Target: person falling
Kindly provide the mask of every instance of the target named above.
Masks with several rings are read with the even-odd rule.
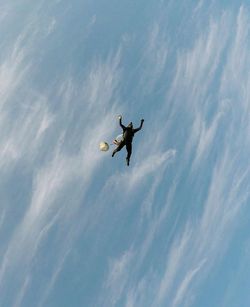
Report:
[[[127,165],[128,166],[129,166],[131,154],[132,152],[132,143],[134,135],[137,132],[141,129],[143,125],[144,119],[141,119],[141,123],[139,127],[135,129],[134,130],[133,125],[131,121],[127,127],[122,124],[122,116],[119,116],[119,123],[121,127],[123,130],[123,136],[121,141],[120,142],[116,142],[117,148],[113,151],[112,156],[112,157],[126,145],[127,155],[126,159]]]

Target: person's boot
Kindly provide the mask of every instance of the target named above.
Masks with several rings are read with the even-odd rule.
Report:
[[[112,157],[114,157],[115,153],[113,150]]]
[[[130,159],[126,158],[127,166],[129,166],[129,160]]]

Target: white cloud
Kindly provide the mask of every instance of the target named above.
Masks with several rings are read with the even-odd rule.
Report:
[[[161,28],[159,23],[154,23],[150,28],[149,37],[144,51],[143,58],[141,63],[143,72],[142,74],[141,81],[139,84],[140,88],[147,94],[152,93],[157,83],[160,79],[165,69],[168,55],[168,43],[164,32]]]
[[[102,194],[108,195],[108,191],[112,190],[114,194],[118,193],[122,186],[123,188],[124,197],[130,197],[136,191],[138,187],[142,186],[144,181],[146,180],[149,175],[154,174],[158,172],[160,168],[164,168],[167,165],[172,162],[175,157],[176,151],[172,149],[168,150],[169,151],[158,153],[148,153],[148,157],[144,158],[144,160],[137,162],[133,168],[132,167],[117,176],[117,174],[111,176],[105,185]]]
[[[96,14],[94,14],[91,19],[89,23],[88,27],[91,28],[95,25],[97,18]]]
[[[195,121],[193,127],[193,131],[197,131],[199,135],[196,151],[196,156],[194,161],[193,162],[193,167],[195,168],[200,161],[201,163],[201,159],[204,159],[209,155],[211,147],[216,136],[216,133],[218,129],[223,114],[220,110],[215,116],[212,121],[210,125],[208,125],[205,121],[201,119],[202,116],[198,113],[196,116]]]
[[[8,98],[12,95],[14,90],[21,82],[25,76],[28,70],[28,66],[23,63],[25,55],[24,55],[26,50],[20,48],[20,43],[22,40],[23,35],[19,35],[21,36],[17,39],[12,51],[8,57],[3,61],[1,62],[0,67],[0,85],[1,83],[0,94],[2,98],[0,106],[2,111],[3,106]]]
[[[173,306],[177,306],[180,305],[185,297],[187,289],[189,288],[190,284],[195,276],[201,269],[206,262],[206,259],[204,259],[197,266],[188,272],[181,283],[176,295],[173,301]]]
[[[17,38],[13,46],[13,51],[0,63],[1,101],[1,112],[0,125],[2,134],[0,144],[1,168],[7,174],[12,172],[14,163],[20,164],[32,170],[33,187],[25,193],[31,193],[31,199],[29,203],[25,204],[20,221],[16,225],[6,248],[0,266],[0,294],[4,296],[4,290],[12,280],[15,272],[19,278],[15,280],[18,295],[16,299],[16,306],[20,305],[28,287],[28,278],[33,278],[32,261],[40,252],[41,244],[48,236],[56,223],[60,229],[62,222],[77,218],[77,211],[83,200],[92,178],[100,166],[100,162],[106,157],[98,152],[98,141],[113,134],[115,126],[108,125],[118,111],[116,106],[118,98],[120,50],[115,54],[108,56],[106,61],[97,60],[92,63],[90,70],[84,81],[84,86],[72,77],[67,76],[59,82],[58,88],[53,88],[53,93],[57,93],[61,100],[56,112],[52,113],[51,104],[51,94],[49,89],[45,92],[39,93],[34,89],[29,87],[27,80],[32,71],[32,57],[27,59],[31,49],[35,50],[37,45],[32,34],[29,39],[30,24]],[[70,236],[72,240],[66,240],[66,244],[58,242],[58,259],[53,270],[53,263],[50,268],[53,281],[41,289],[42,301],[46,301],[63,267],[63,263],[70,251],[78,234],[74,233]],[[77,125],[79,142],[76,150],[72,153],[65,150],[65,143],[71,141],[70,130],[77,114]],[[82,194],[62,203],[62,196],[73,184],[76,193]],[[25,93],[25,101],[17,105],[15,103],[21,87]],[[19,112],[13,123],[12,112],[15,107]],[[36,22],[32,20],[32,32],[36,32]],[[81,101],[82,105],[78,104],[74,105],[75,101]],[[91,221],[84,220],[86,224]],[[68,206],[71,206],[68,214]],[[53,28],[56,23],[52,23]]]
[[[197,111],[197,108],[201,107],[203,104],[210,88],[211,83],[214,79],[215,74],[228,41],[229,37],[228,28],[230,27],[231,19],[229,13],[224,13],[219,21],[211,19],[208,30],[200,34],[199,38],[196,40],[192,49],[178,54],[176,72],[170,92],[169,98],[174,99],[184,107],[186,106],[188,110]]]
[[[54,287],[59,276],[63,269],[63,267],[68,256],[70,252],[71,251],[66,249],[63,255],[60,255],[60,258],[56,266],[53,271],[52,275],[48,283],[45,287],[45,289],[42,297],[40,301],[39,302],[38,307],[42,307],[46,304],[46,300],[48,299],[50,293]]]
[[[146,231],[146,239],[137,246],[137,244],[132,244],[130,249],[124,252],[122,256],[112,262],[109,272],[104,284],[104,289],[100,301],[102,302],[107,300],[111,305],[115,305],[116,302],[131,289],[131,296],[130,301],[139,299],[135,293],[139,292],[143,293],[142,281],[141,283],[140,281],[136,291],[131,286],[131,282],[133,285],[133,277],[139,270],[145,258],[155,236],[165,218],[168,211],[169,202],[167,200],[167,203],[157,216],[156,218],[152,219],[152,215],[148,216],[143,215],[140,222],[138,224],[138,228],[135,234],[134,241],[140,232],[140,224],[143,223],[144,218],[150,219],[150,226]],[[145,196],[145,201],[148,197],[148,202],[153,201],[154,197],[153,195],[160,183],[158,177],[160,173],[163,175],[166,171],[167,167],[175,160],[176,151],[171,149],[165,152],[159,153],[155,153],[153,147],[151,152],[148,153],[148,157],[136,162],[135,166],[127,169],[128,170],[111,177],[103,189],[98,199],[98,203],[103,204],[104,207],[100,206],[100,213],[95,212],[94,216],[98,221],[98,217],[103,215],[102,210],[106,210],[105,207],[107,203],[111,203],[115,205],[110,199],[111,195],[108,191],[112,191],[112,195],[118,195],[121,188],[123,192],[122,202],[126,203],[126,211],[128,209],[134,194],[137,195],[137,190],[141,188],[144,184],[144,179],[148,178],[151,174],[153,182],[155,182],[153,190],[149,194]],[[142,213],[144,210],[145,203],[141,203]],[[119,211],[121,210],[121,213],[125,208],[121,207]],[[117,281],[117,276],[119,277],[119,281]],[[110,298],[113,298],[111,303]],[[148,135],[149,138],[153,136]]]
[[[6,214],[6,212],[4,209],[1,211],[0,220],[0,231],[2,226],[3,226]]]
[[[47,35],[49,35],[55,30],[57,23],[57,22],[55,18],[52,18],[48,25],[47,30]]]
[[[204,0],[199,0],[195,8],[194,9],[194,14],[197,14],[202,8],[204,4]]]
[[[240,144],[244,141],[249,145],[247,136],[249,125],[246,120],[249,116],[249,76],[243,73],[250,68],[247,56],[249,44],[247,38],[249,17],[243,7],[238,16],[238,27],[223,71],[220,92],[221,97],[212,120],[208,123],[205,116],[208,109],[208,97],[223,54],[228,46],[233,15],[225,13],[219,21],[211,21],[208,32],[200,35],[192,49],[179,55],[176,74],[168,99],[173,99],[172,115],[184,110],[191,121],[183,126],[190,134],[184,153],[171,149],[166,151],[164,138],[175,125],[171,116],[163,126],[161,133],[155,133],[158,129],[158,122],[141,143],[141,153],[134,152],[134,166],[110,176],[96,201],[91,204],[91,209],[86,208],[84,217],[78,216],[79,207],[84,206],[85,196],[93,178],[99,174],[101,163],[107,157],[97,152],[98,141],[111,136],[116,128],[109,124],[118,110],[120,77],[122,73],[120,69],[122,50],[108,56],[106,60],[96,59],[92,64],[82,85],[70,75],[59,81],[57,93],[62,102],[55,113],[50,109],[51,97],[48,93],[36,94],[26,91],[29,98],[15,124],[6,130],[6,124],[12,119],[8,112],[1,114],[0,125],[3,136],[0,142],[1,167],[10,172],[12,161],[21,162],[33,169],[31,201],[27,203],[19,224],[14,229],[0,266],[0,292],[12,282],[14,274],[18,274],[21,281],[17,286],[19,295],[15,298],[16,306],[21,304],[32,278],[32,260],[39,254],[41,245],[55,225],[67,224],[69,233],[57,246],[58,260],[50,267],[50,282],[41,291],[41,302],[45,304],[57,281],[76,238],[84,227],[94,228],[105,205],[123,189],[123,202],[128,201],[137,195],[137,190],[143,187],[146,181],[150,181],[147,197],[139,209],[141,220],[127,250],[110,260],[108,276],[105,281],[103,297],[114,305],[128,290],[127,306],[138,306],[143,295],[150,287],[150,276],[158,277],[154,282],[155,307],[163,304],[167,298],[176,307],[193,296],[195,291],[205,279],[208,271],[226,250],[235,220],[249,196],[248,188],[249,169],[243,171],[245,160],[240,168],[238,162],[241,152],[234,143],[227,142],[212,167],[208,193],[198,216],[193,217],[192,204],[187,215],[183,215],[187,226],[182,233],[177,216],[170,215],[185,170],[188,176],[203,176],[199,172],[206,161],[214,144],[221,121],[228,128],[224,136],[225,140],[234,140]],[[17,92],[17,88],[24,83],[32,67],[24,62],[29,51],[22,47],[18,38],[10,56],[0,64],[0,78],[3,82],[1,107],[4,111],[7,103]],[[152,245],[162,227],[170,221],[173,242],[167,249],[164,271],[155,273],[153,263],[142,277],[138,273],[147,260]],[[147,55],[155,66],[152,80],[158,80],[164,71],[167,58],[167,45],[159,24],[152,31]],[[167,176],[167,167],[175,160],[177,170],[171,185],[161,196],[164,200],[158,208],[153,207],[162,176]],[[232,88],[236,98],[243,97],[236,115],[232,113],[232,121],[227,121],[223,115],[230,110],[225,102],[231,99]],[[185,169],[193,151],[195,155],[192,172]],[[81,135],[77,146],[71,146],[73,129],[76,135]],[[50,144],[40,162],[39,150],[45,143]],[[74,186],[74,197],[66,195],[70,186]],[[73,229],[69,226],[73,219],[81,225]],[[184,204],[180,204],[177,215],[182,214]],[[242,131],[236,139],[233,131],[238,129]],[[142,232],[141,223],[146,223],[147,229]],[[236,64],[234,76],[230,73]],[[160,47],[156,54],[154,46]],[[35,104],[30,103],[35,96]],[[165,104],[159,113],[166,109]],[[95,217],[94,222],[88,217]],[[113,223],[109,216],[108,223]],[[70,128],[74,122],[74,129]],[[61,201],[65,197],[68,201]],[[129,185],[124,184],[129,180]]]
[[[24,296],[31,282],[30,276],[27,276],[25,279],[25,280],[18,294],[14,304],[14,305],[12,306],[17,307],[21,306]]]
[[[230,30],[235,27],[233,14],[224,13],[220,21],[215,20],[211,21],[208,32],[201,35],[191,50],[180,55],[178,59],[176,75],[168,98],[174,99],[172,114],[176,114],[184,109],[187,116],[192,120],[186,128],[190,133],[184,153],[180,153],[178,170],[175,177],[176,186],[174,190],[174,198],[170,197],[171,206],[178,190],[184,167],[189,167],[186,163],[191,161],[193,151],[195,154],[193,163],[187,174],[194,185],[200,185],[199,180],[206,175],[202,169],[211,155],[211,150],[215,145],[217,149],[217,155],[210,169],[211,177],[206,198],[201,204],[200,213],[193,216],[193,204],[187,204],[190,206],[189,213],[185,218],[186,228],[182,234],[176,226],[177,233],[173,233],[174,243],[169,247],[166,256],[166,266],[155,287],[155,306],[171,305],[182,306],[185,300],[185,305],[189,306],[194,302],[197,292],[205,281],[208,273],[215,265],[219,263],[229,246],[232,235],[238,222],[238,216],[244,209],[249,197],[249,168],[246,164],[250,146],[249,139],[249,107],[249,76],[244,72],[250,68],[247,53],[249,49],[248,28],[249,15],[243,7],[239,10],[237,21],[236,36],[230,36]],[[138,256],[146,254],[152,241],[164,219],[159,218],[149,225],[148,234],[137,248],[137,263],[132,266],[138,270],[138,262],[143,262],[144,258]],[[127,306],[139,306],[138,289],[139,281],[137,280],[130,289],[127,298]],[[219,98],[217,104],[208,97],[215,77],[221,84]],[[210,103],[214,103],[215,110],[209,122],[206,118]],[[216,142],[218,133],[221,138],[221,148]],[[237,106],[230,101],[233,96],[238,102]],[[240,148],[240,144],[244,144],[245,155]],[[236,66],[233,75],[229,70]],[[146,280],[147,272],[140,280]],[[223,62],[225,53],[227,57],[226,63]],[[218,75],[217,67],[223,71]],[[187,104],[182,104],[184,98]],[[173,124],[170,120],[168,127]],[[162,216],[167,217],[163,212]],[[237,74],[237,78],[232,78]]]
[[[0,165],[4,168],[8,167],[17,160],[30,158],[30,163],[34,158],[43,140],[45,131],[53,124],[53,115],[49,113],[46,103],[48,102],[41,100],[36,100],[37,98],[33,97],[34,100],[32,104],[32,108],[24,109],[21,107],[19,112],[14,121],[11,115],[11,110],[2,115],[0,125],[2,133],[2,137],[0,143],[1,152],[0,153],[1,160]]]
[[[129,187],[133,189],[138,184],[151,173],[155,172],[166,164],[173,161],[174,157],[175,157],[176,151],[172,149],[162,153],[156,154],[154,154],[144,159],[144,161],[138,165],[136,165],[133,169],[132,174],[133,175],[129,174],[130,178]]]
[[[133,257],[134,256],[132,251],[127,251],[118,259],[116,259],[110,262],[109,267],[109,272],[105,286],[109,291],[110,289],[110,295],[108,299],[110,305],[115,305],[122,294],[124,290],[130,273],[129,266],[131,267],[130,262],[132,261]]]
[[[170,250],[170,253],[167,262],[165,271],[163,277],[162,277],[159,285],[159,289],[155,297],[154,305],[159,306],[160,306],[172,288],[178,271],[180,269],[180,265],[182,260],[185,256],[187,248],[187,247],[190,243],[191,230],[189,225],[185,230],[181,238],[176,240],[173,244]]]
[[[6,4],[0,4],[0,22],[3,22],[5,20],[9,13],[9,9]]]

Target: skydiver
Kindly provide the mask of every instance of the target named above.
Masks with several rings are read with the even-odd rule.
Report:
[[[144,119],[141,119],[141,123],[139,127],[135,129],[134,130],[133,125],[131,121],[127,127],[122,124],[122,116],[119,116],[119,123],[121,127],[123,130],[123,137],[121,141],[116,143],[117,147],[114,151],[113,150],[112,157],[126,145],[127,155],[126,159],[127,165],[128,166],[129,166],[131,154],[132,152],[132,143],[134,135],[137,132],[141,129],[143,125]]]

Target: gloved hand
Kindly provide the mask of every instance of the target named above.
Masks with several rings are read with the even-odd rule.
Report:
[[[118,118],[119,120],[122,119],[122,115],[118,115]]]
[[[141,119],[141,122],[144,122],[144,119]]]

